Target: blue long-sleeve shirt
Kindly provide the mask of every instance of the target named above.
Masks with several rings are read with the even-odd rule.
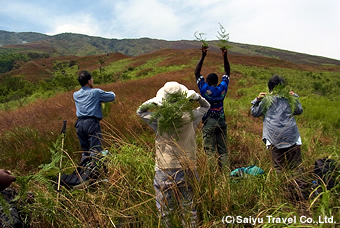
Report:
[[[90,88],[86,86],[85,86],[80,89],[81,90],[74,92],[73,97],[75,102],[76,110],[76,114],[78,118],[85,117],[95,117],[102,120],[103,116],[101,106],[102,101],[103,102],[109,102],[114,100],[116,96],[113,92],[107,92],[97,88]]]
[[[211,105],[209,110],[202,119],[203,121],[209,117],[220,118],[225,118],[223,104],[224,99],[227,93],[229,82],[229,76],[227,75],[223,75],[221,83],[217,86],[215,87],[213,86],[209,86],[205,81],[203,76],[200,76],[197,81],[197,84],[201,94],[210,104]]]

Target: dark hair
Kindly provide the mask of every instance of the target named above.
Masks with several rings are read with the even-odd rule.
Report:
[[[79,82],[82,87],[86,85],[87,83],[88,85],[88,80],[92,80],[90,79],[92,78],[90,73],[87,71],[82,71],[79,73],[78,80]]]
[[[214,85],[218,84],[218,76],[214,73],[212,73],[208,75],[207,78],[207,83],[210,85]]]
[[[285,83],[284,79],[277,75],[273,75],[271,79],[269,80],[268,85],[269,92],[271,92],[276,86],[281,84],[285,84]]]

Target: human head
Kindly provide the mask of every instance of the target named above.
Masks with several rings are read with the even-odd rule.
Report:
[[[207,77],[207,82],[209,86],[216,86],[218,83],[218,78],[217,74],[213,73],[210,73]]]
[[[156,93],[156,98],[160,100],[161,102],[163,99],[167,99],[169,96],[170,95],[182,93],[187,93],[188,91],[187,87],[174,81],[169,81],[171,82],[166,82],[162,88],[158,90],[157,95]]]
[[[272,91],[276,86],[281,84],[285,84],[285,83],[284,79],[277,75],[273,75],[271,79],[269,80],[268,85],[269,92],[273,92]]]
[[[79,73],[78,80],[79,82],[82,87],[88,84],[89,83],[89,79],[90,81],[92,78],[91,74],[87,71],[82,71]]]

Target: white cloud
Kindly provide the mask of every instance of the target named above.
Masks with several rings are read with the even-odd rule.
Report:
[[[0,11],[0,29],[11,31],[32,31],[53,34],[68,32],[78,33],[109,38],[135,38],[146,37],[170,40],[193,40],[195,31],[205,32],[208,40],[216,39],[217,32],[219,28],[219,22],[223,25],[230,37],[229,41],[267,46],[306,53],[331,57],[340,59],[340,52],[337,39],[340,35],[340,1],[328,0],[283,0],[279,1],[267,0],[145,0],[99,0],[95,2],[88,0],[77,1],[57,0],[51,2],[39,0],[24,1],[20,0],[2,1]]]
[[[181,22],[179,17],[174,13],[174,9],[168,7],[164,4],[156,0],[147,0],[143,1],[135,0],[133,1],[123,1],[116,5],[115,10],[115,18],[113,27],[116,31],[120,31],[122,36],[125,34],[129,37],[133,37],[137,38],[142,37],[148,37],[164,39],[170,39],[179,35],[180,30]]]
[[[81,15],[75,15],[71,17],[67,17],[59,18],[54,21],[54,26],[51,26],[51,30],[47,33],[51,35],[58,34],[68,32],[74,33],[85,34],[92,36],[97,36],[101,34],[100,28],[95,18],[93,18],[89,15],[83,14]]]
[[[25,28],[29,24],[36,25],[38,30],[40,29],[40,25],[47,21],[49,19],[45,9],[41,7],[24,2],[25,3],[19,3],[12,1],[1,1],[0,13],[1,23],[2,24],[14,30],[19,30]]]

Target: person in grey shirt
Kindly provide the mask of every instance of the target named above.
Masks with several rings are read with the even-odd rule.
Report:
[[[298,95],[291,91],[284,94],[283,90],[285,86],[284,79],[276,75],[275,75],[268,81],[269,94],[261,92],[252,102],[251,112],[252,116],[257,117],[263,116],[263,134],[262,138],[267,147],[271,152],[273,165],[277,172],[281,172],[284,169],[293,169],[297,167],[302,163],[301,152],[301,139],[294,115],[298,115],[302,114],[303,110],[302,106],[298,99]],[[279,91],[279,92],[273,93],[273,91]],[[282,88],[280,93],[279,89]]]
[[[81,71],[78,77],[78,80],[81,86],[81,89],[73,94],[74,101],[75,101],[77,120],[75,126],[77,129],[77,133],[79,141],[83,151],[81,162],[86,159],[86,157],[95,155],[97,153],[102,151],[102,146],[101,141],[102,137],[100,125],[100,121],[103,117],[101,105],[102,102],[107,102],[114,101],[116,97],[115,92],[106,92],[102,90],[97,88],[93,88],[93,79],[91,75],[88,71]]]

